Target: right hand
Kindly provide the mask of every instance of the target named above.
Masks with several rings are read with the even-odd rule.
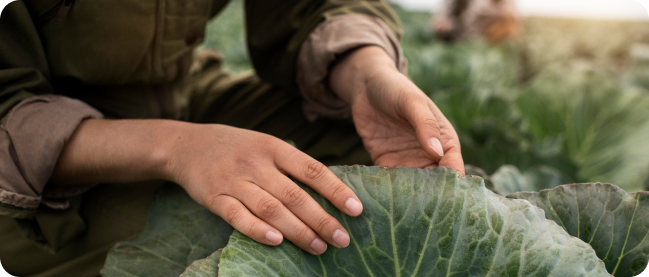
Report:
[[[299,247],[310,253],[317,255],[324,253],[328,243],[339,248],[347,247],[350,241],[348,233],[338,221],[330,215],[306,192],[289,179],[289,175],[309,186],[326,198],[341,211],[350,216],[358,216],[362,211],[362,205],[354,192],[338,179],[327,167],[285,142],[269,135],[222,125],[192,125],[174,142],[165,171],[169,179],[181,185],[194,200],[222,218],[239,231],[257,242],[268,245],[279,245],[285,237]]]

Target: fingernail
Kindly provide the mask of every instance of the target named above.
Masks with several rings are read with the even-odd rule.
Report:
[[[310,246],[313,251],[317,254],[321,254],[325,252],[327,248],[327,244],[321,239],[320,238],[316,238],[312,243]]]
[[[348,246],[350,242],[350,238],[348,234],[338,229],[334,232],[333,237],[333,239],[336,243],[339,246],[343,248]]]
[[[444,156],[444,152],[441,144],[438,138],[430,138],[428,142],[430,147],[439,155],[443,157]]]
[[[346,208],[351,215],[356,216],[361,214],[363,209],[363,207],[361,203],[355,199],[354,198],[350,198],[346,201],[345,206]]]
[[[283,238],[283,236],[273,231],[268,231],[266,235],[266,238],[268,242],[274,245],[278,245],[282,242]]]

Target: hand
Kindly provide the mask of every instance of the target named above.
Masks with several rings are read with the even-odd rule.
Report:
[[[388,167],[404,166],[408,167],[429,168],[444,166],[454,168],[464,175],[464,166],[458,137],[453,127],[433,102],[413,83],[396,69],[394,62],[381,48],[372,46],[362,48],[351,53],[333,67],[330,78],[330,84],[333,90],[352,107],[352,116],[357,130],[376,165]]]
[[[259,243],[270,245],[280,245],[283,236],[299,247],[312,254],[321,254],[326,251],[327,242],[339,248],[347,247],[350,241],[348,234],[339,222],[325,211],[320,205],[286,175],[290,175],[311,187],[333,203],[338,209],[351,216],[358,216],[362,211],[362,206],[356,195],[325,166],[282,140],[257,132],[219,125],[194,125],[178,139],[167,171],[175,175],[174,181],[182,185],[193,199],[224,219],[236,229]]]
[[[279,245],[285,237],[299,247],[312,254],[321,254],[326,250],[327,242],[339,248],[346,247],[350,241],[347,231],[313,199],[286,175],[292,176],[312,188],[349,216],[359,216],[363,208],[357,196],[326,167],[287,143],[271,136],[251,131],[220,125],[202,125],[163,120],[86,120],[79,126],[70,140],[66,144],[50,181],[50,185],[69,185],[108,182],[120,182],[125,183],[156,179],[163,179],[179,183],[193,199],[224,219],[236,229],[256,241],[268,245]]]

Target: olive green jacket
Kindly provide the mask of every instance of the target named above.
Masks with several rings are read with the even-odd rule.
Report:
[[[190,64],[192,50],[204,39],[206,22],[224,8],[228,1],[224,0],[91,0],[77,0],[64,18],[43,18],[50,10],[55,9],[62,0],[21,0],[9,4],[4,10],[0,19],[0,117],[4,116],[17,103],[30,96],[42,94],[67,94],[56,87],[71,82],[92,86],[110,86],[136,84],[160,85],[182,78]],[[325,19],[341,14],[360,13],[380,18],[397,33],[401,33],[399,20],[385,1],[376,0],[249,0],[245,2],[247,42],[252,62],[257,72],[264,80],[278,85],[288,90],[297,91],[295,82],[296,60],[301,45],[315,27]]]
[[[7,5],[0,18],[0,134],[0,215],[30,219],[35,208],[42,203],[51,208],[64,209],[68,204],[43,200],[41,195],[65,142],[83,119],[110,117],[170,118],[161,107],[157,113],[140,112],[138,104],[129,106],[128,99],[156,102],[166,89],[185,77],[192,63],[193,51],[203,41],[206,23],[227,5],[227,0],[20,0]],[[308,66],[310,57],[317,56],[319,41],[308,38],[323,21],[348,15],[365,15],[372,20],[342,20],[323,29],[357,29],[355,45],[383,39],[383,44],[395,44],[401,31],[398,19],[385,0],[247,0],[245,6],[248,50],[257,73],[262,79],[292,93],[298,93],[296,66],[299,55],[302,67]],[[309,86],[317,88],[328,72],[320,72],[300,83],[301,87]],[[377,38],[371,35],[374,22],[391,31],[387,38]],[[405,61],[399,50],[385,49],[402,68]],[[336,44],[341,52],[355,44],[349,42]],[[336,58],[331,55],[315,62],[327,63]],[[299,54],[305,41],[312,50]],[[50,195],[61,197],[62,193],[50,190]],[[339,102],[329,104],[345,109]],[[56,112],[57,123],[50,116]],[[130,108],[135,111],[119,113]],[[327,39],[344,39],[334,36]],[[326,95],[324,87],[319,92]]]

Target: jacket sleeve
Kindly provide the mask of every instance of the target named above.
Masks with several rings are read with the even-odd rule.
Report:
[[[50,81],[51,77],[46,56],[36,28],[27,9],[22,1],[17,1],[7,5],[0,18],[0,215],[16,218],[28,219],[33,216],[37,207],[42,204],[55,209],[63,209],[67,207],[66,201],[46,201],[44,196],[46,183],[49,179],[63,147],[81,121],[88,118],[102,118],[98,111],[83,102],[54,94]],[[65,197],[69,192],[55,191],[56,197]],[[79,188],[74,188],[76,194]]]
[[[404,56],[397,36],[381,19],[362,14],[345,14],[332,17],[319,24],[303,44],[298,57],[297,68],[297,82],[304,100],[303,106],[306,117],[312,121],[322,116],[332,118],[344,119],[351,116],[351,107],[334,93],[329,86],[329,71],[338,58],[353,50],[366,46],[380,46],[394,60],[396,68],[403,74],[407,74],[407,61]]]
[[[296,81],[297,58],[301,47],[315,28],[322,22],[335,16],[349,14],[361,14],[380,19],[398,38],[402,33],[401,24],[397,16],[385,0],[246,0],[245,6],[247,35],[248,46],[253,65],[261,78],[292,92],[298,93],[298,87]]]

